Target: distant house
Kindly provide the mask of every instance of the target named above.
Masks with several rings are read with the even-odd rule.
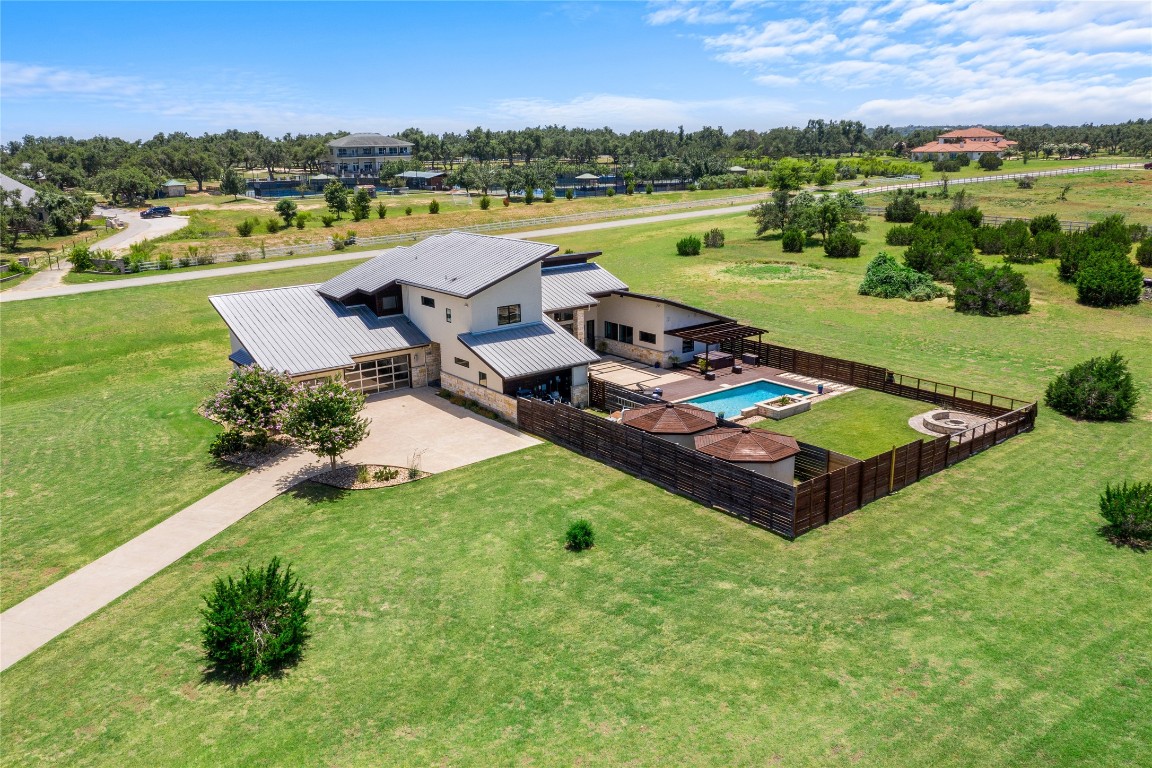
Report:
[[[398,184],[411,189],[421,189],[442,190],[446,187],[447,171],[441,170],[431,171],[407,171],[397,174],[394,178],[398,180]]]
[[[186,183],[174,179],[169,179],[160,185],[158,197],[167,198],[178,197],[182,197],[186,195]]]
[[[324,172],[342,177],[351,176],[378,176],[384,162],[410,160],[414,143],[376,133],[354,133],[328,142],[329,156],[322,165]]]
[[[1016,145],[1015,141],[1007,139],[1001,134],[978,126],[965,129],[958,129],[939,135],[937,140],[910,150],[911,160],[938,159],[952,159],[966,153],[972,160],[978,160],[985,154],[994,154],[998,157],[1002,157],[1005,150]]]
[[[9,193],[13,192],[17,193],[21,202],[26,204],[36,195],[36,191],[27,185],[14,179],[4,174],[0,174],[0,188]]]

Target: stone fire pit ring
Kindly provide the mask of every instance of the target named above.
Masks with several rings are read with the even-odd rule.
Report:
[[[952,410],[937,409],[909,420],[911,426],[918,427],[912,423],[918,421],[920,427],[919,431],[945,435],[954,435],[965,431],[986,421],[988,419],[973,414]]]

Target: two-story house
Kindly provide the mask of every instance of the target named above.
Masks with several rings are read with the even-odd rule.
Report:
[[[909,150],[912,160],[937,159],[951,159],[965,153],[970,159],[978,161],[984,154],[992,154],[1002,158],[1004,151],[1018,144],[1014,141],[1006,138],[1002,135],[979,126],[964,129],[958,129],[941,134],[932,142]]]
[[[298,382],[333,376],[368,394],[434,383],[485,405],[514,421],[516,395],[557,396],[581,407],[588,402],[588,364],[600,361],[596,348],[639,361],[665,364],[704,348],[667,333],[676,329],[729,320],[721,316],[656,297],[633,294],[612,273],[588,261],[589,255],[556,255],[557,246],[507,238],[454,233],[427,239],[412,246],[389,249],[325,283],[214,296],[209,299],[230,330],[232,363],[286,371]]]
[[[411,159],[413,143],[376,133],[354,133],[328,142],[329,154],[322,166],[324,172],[338,176],[378,176],[383,162],[406,161]]]

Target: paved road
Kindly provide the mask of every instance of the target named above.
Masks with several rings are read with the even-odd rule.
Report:
[[[144,276],[106,282],[52,287],[34,292],[17,292],[18,285],[0,295],[0,303],[46,297],[70,295],[224,276],[365,259],[378,255],[383,249],[289,259],[277,262],[208,269],[195,272]],[[520,239],[535,239],[567,234],[746,212],[751,210],[755,203],[718,208],[709,208],[652,216],[620,219],[503,234],[499,236]],[[940,186],[942,181],[922,181],[881,187],[859,188],[844,188],[857,194],[866,195],[884,193],[897,188],[924,188]],[[1029,173],[1001,174],[994,178],[1008,180],[1022,176],[1045,176],[1092,172],[1099,168],[1086,167]],[[949,179],[948,185],[957,185],[986,182],[987,177]],[[1119,165],[1117,169],[1141,168],[1139,163]],[[701,201],[701,205],[708,205],[707,201]]]

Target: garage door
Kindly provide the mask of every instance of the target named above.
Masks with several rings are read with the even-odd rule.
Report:
[[[411,386],[409,354],[386,358],[359,363],[350,371],[345,373],[345,381],[350,388],[366,394],[388,391]]]

